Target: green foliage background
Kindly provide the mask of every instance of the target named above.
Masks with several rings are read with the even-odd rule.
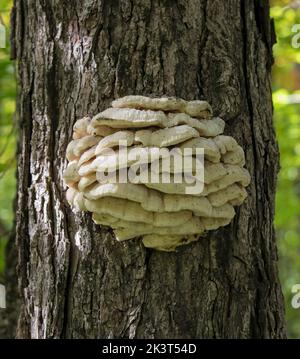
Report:
[[[276,206],[276,217],[275,222],[278,240],[280,264],[280,275],[286,303],[286,314],[290,338],[300,338],[300,309],[293,309],[291,305],[292,294],[291,289],[294,284],[300,283],[300,200],[300,79],[297,84],[297,70],[300,78],[300,48],[296,49],[291,46],[291,42],[293,34],[291,30],[294,24],[300,24],[300,1],[272,0],[271,15],[275,20],[278,43],[274,46],[274,53],[276,60],[273,70],[273,78],[275,122],[281,157],[281,170],[279,176]],[[16,185],[15,175],[16,167],[15,149],[16,145],[16,133],[14,123],[16,88],[14,72],[14,65],[9,59],[9,48],[7,39],[7,47],[0,50],[0,202],[0,282],[3,274],[5,264],[4,257],[4,250],[8,235],[12,229],[14,216],[13,203]],[[12,0],[0,0],[0,9],[1,19],[4,23],[8,32],[9,26],[9,11],[12,5]]]
[[[293,25],[300,24],[300,1],[277,0],[272,2],[271,16],[275,19],[275,23],[277,38],[277,43],[274,47],[275,63],[273,70],[273,85],[274,119],[280,150],[281,172],[280,170],[276,200],[276,213],[275,222],[279,251],[280,266],[279,271],[285,299],[289,338],[300,338],[300,309],[294,309],[291,305],[292,294],[291,289],[293,285],[300,283],[300,165],[300,72],[299,68],[300,62],[300,48],[292,48],[292,37],[296,34],[292,32]]]
[[[0,23],[2,22],[6,29],[6,48],[0,50],[0,204],[0,281],[4,268],[4,249],[9,233],[13,226],[14,211],[13,210],[13,201],[15,196],[16,182],[15,178],[16,162],[15,150],[16,142],[16,134],[13,117],[15,110],[16,89],[14,65],[10,60],[9,35],[9,27],[10,11],[12,4],[12,0],[0,0]]]

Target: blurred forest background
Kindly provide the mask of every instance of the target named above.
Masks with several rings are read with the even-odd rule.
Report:
[[[275,64],[273,68],[273,82],[274,118],[281,155],[281,169],[279,177],[276,205],[276,216],[275,221],[279,251],[280,267],[280,275],[284,293],[286,306],[286,316],[288,324],[288,333],[290,338],[300,338],[300,309],[294,309],[291,305],[292,294],[291,289],[294,284],[300,283],[300,39],[298,40],[299,48],[293,48],[292,39],[295,34],[291,31],[295,24],[300,24],[300,0],[293,1],[287,0],[271,0],[271,16],[274,17],[277,36],[277,43],[274,47]],[[16,186],[15,174],[16,170],[16,139],[17,133],[14,118],[15,107],[16,87],[14,63],[10,61],[9,36],[9,22],[12,0],[0,0],[0,23],[5,26],[7,39],[6,48],[0,48],[0,202],[0,283],[4,284],[3,273],[5,267],[4,252],[8,237],[13,228],[14,214],[13,206]],[[298,30],[300,34],[300,25]]]

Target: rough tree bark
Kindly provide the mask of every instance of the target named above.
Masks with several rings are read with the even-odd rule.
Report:
[[[19,320],[18,337],[28,338],[285,338],[283,301],[277,271],[277,253],[273,226],[275,186],[278,167],[278,151],[273,128],[270,74],[272,62],[273,27],[269,17],[268,1],[216,0],[107,0],[55,1],[15,0],[13,15],[13,53],[18,62],[20,139],[18,167],[17,233],[19,284],[22,297],[22,313]],[[212,104],[215,113],[226,120],[226,133],[233,135],[244,148],[252,181],[247,202],[239,209],[232,224],[172,253],[164,253],[144,249],[139,240],[118,244],[109,230],[93,224],[90,215],[73,215],[65,199],[62,172],[66,165],[65,152],[75,120],[87,114],[94,114],[107,107],[113,99],[128,94],[173,95],[187,99],[206,99]]]

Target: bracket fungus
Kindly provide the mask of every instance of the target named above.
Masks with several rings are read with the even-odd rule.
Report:
[[[213,116],[211,106],[205,101],[188,101],[170,97],[154,98],[139,96],[126,96],[112,102],[112,106],[92,118],[86,117],[77,121],[73,128],[73,139],[69,144],[66,151],[66,157],[69,162],[63,177],[68,188],[66,196],[67,200],[74,209],[91,212],[93,220],[97,224],[111,227],[119,241],[140,237],[146,247],[164,251],[173,251],[179,246],[195,241],[207,231],[228,225],[235,215],[235,206],[241,205],[247,197],[246,188],[250,182],[249,172],[244,168],[245,162],[244,152],[233,137],[223,135],[225,123],[222,119]],[[186,190],[192,178],[202,189],[194,193]],[[202,150],[202,163],[198,156],[198,150]],[[191,177],[185,176],[186,169]],[[146,180],[140,180],[144,176]]]

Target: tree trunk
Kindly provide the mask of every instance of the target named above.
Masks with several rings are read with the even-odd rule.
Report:
[[[277,272],[277,253],[273,226],[275,189],[278,166],[278,151],[273,128],[270,74],[272,62],[273,27],[269,17],[268,1],[216,0],[127,0],[35,1],[15,0],[13,15],[13,54],[18,61],[20,138],[18,168],[17,238],[19,264],[19,282],[22,298],[22,313],[19,320],[18,337],[30,338],[281,338],[286,336],[282,295]],[[174,253],[165,253],[145,249],[139,239],[118,244],[109,229],[94,225],[89,214],[73,214],[66,201],[62,173],[66,166],[65,153],[75,120],[87,114],[95,114],[107,107],[114,98],[130,94],[146,94],[177,96],[189,100],[206,98],[212,105],[215,113],[226,121],[226,133],[235,137],[245,150],[247,167],[252,176],[248,200],[239,208],[232,224],[209,234],[197,242],[181,248]]]
[[[18,290],[17,281],[18,283],[16,270],[17,262],[17,253],[15,243],[15,234],[13,230],[8,237],[8,241],[6,245],[5,254],[5,261],[6,259],[4,278],[0,282],[5,285],[6,293],[6,309],[0,309],[0,339],[10,339],[15,338],[16,334],[16,330],[20,305],[20,300]]]

